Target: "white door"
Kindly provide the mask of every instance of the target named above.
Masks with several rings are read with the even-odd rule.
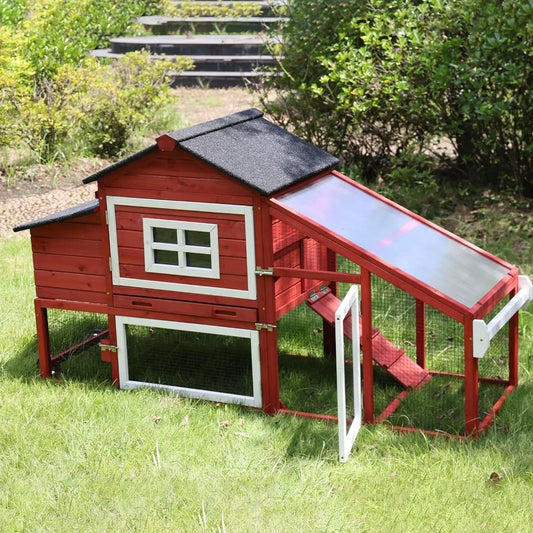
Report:
[[[337,382],[338,418],[339,444],[339,462],[346,462],[350,453],[362,423],[362,397],[360,363],[359,304],[359,295],[358,286],[353,285],[339,306],[335,314],[336,362]],[[348,409],[347,409],[345,365],[345,346],[344,321],[351,310],[352,361],[353,385],[353,394],[348,400]],[[348,418],[352,419],[349,424]]]

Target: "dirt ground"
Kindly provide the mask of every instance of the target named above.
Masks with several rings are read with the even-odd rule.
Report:
[[[109,165],[110,161],[81,160],[69,166],[51,165],[36,165],[28,168],[26,177],[10,181],[6,175],[0,173],[0,238],[17,236],[11,229],[16,226],[79,204],[94,199],[96,184],[84,185],[80,184],[84,178]],[[253,95],[249,91],[239,88],[219,89],[183,88],[176,90],[178,97],[177,107],[187,125],[192,125],[240,111],[256,105]],[[28,232],[23,232],[18,234],[27,236]]]

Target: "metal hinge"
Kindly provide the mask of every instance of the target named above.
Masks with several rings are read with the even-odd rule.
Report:
[[[109,257],[109,270],[111,273],[113,269],[112,266],[112,259],[113,258]]]
[[[260,323],[255,323],[255,326],[257,330],[260,330],[265,329],[269,331],[270,332],[274,330],[277,326],[272,324]]]
[[[117,346],[104,344],[103,343],[99,343],[99,347],[101,351],[104,351],[117,352],[118,348]]]
[[[256,267],[255,270],[255,274],[261,276],[265,275],[272,276],[273,276],[273,267],[270,267],[265,269],[261,267]]]
[[[109,219],[108,212],[106,209],[105,214],[105,219],[106,225],[109,225]]]
[[[311,302],[314,302],[318,300],[323,296],[329,294],[330,290],[326,285],[322,285],[320,288],[318,293],[314,291],[311,291],[308,298]]]

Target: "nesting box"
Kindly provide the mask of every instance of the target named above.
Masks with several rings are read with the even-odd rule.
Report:
[[[334,171],[339,160],[264,119],[260,111],[252,109],[161,136],[154,145],[83,180],[98,183],[96,200],[16,228],[31,230],[36,290],[36,309],[40,371],[45,378],[74,350],[51,354],[48,310],[79,311],[101,315],[108,324],[87,341],[100,344],[102,359],[110,363],[112,380],[121,388],[157,387],[195,398],[249,405],[271,413],[284,411],[336,419],[338,407],[349,397],[356,412],[342,411],[342,418],[357,420],[362,390],[364,422],[389,421],[394,427],[466,435],[476,434],[489,426],[504,397],[518,384],[518,310],[531,300],[531,283],[514,267]]]

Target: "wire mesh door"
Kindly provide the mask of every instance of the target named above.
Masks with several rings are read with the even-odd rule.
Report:
[[[340,462],[346,462],[350,453],[362,423],[362,399],[360,365],[359,320],[359,298],[357,286],[352,286],[338,308],[335,314],[336,367],[337,375],[338,425],[339,437],[339,458]],[[351,361],[353,385],[351,395],[347,395],[345,367],[346,365],[345,336],[351,337]],[[346,320],[351,311],[351,321]],[[349,328],[349,332],[345,332],[345,328]],[[347,407],[351,410],[349,414]],[[348,406],[347,401],[351,402]]]

